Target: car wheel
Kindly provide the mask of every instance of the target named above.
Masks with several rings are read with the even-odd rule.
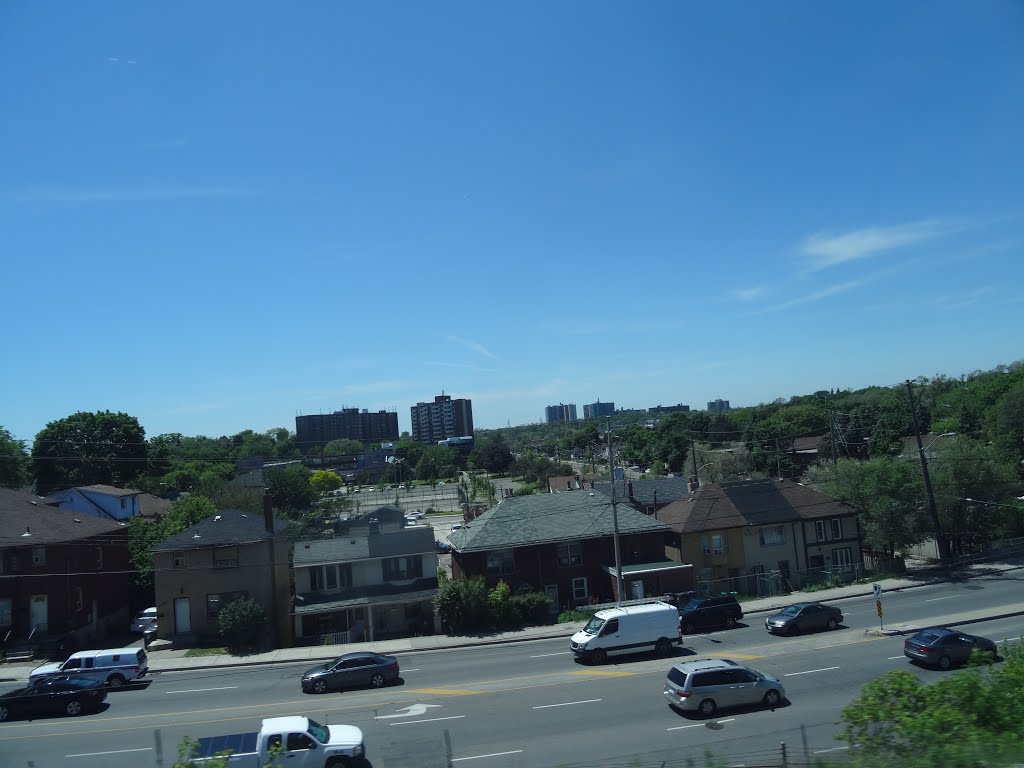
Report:
[[[658,656],[662,657],[666,657],[670,655],[672,650],[671,643],[668,639],[662,638],[656,644],[655,651]]]
[[[726,628],[731,629],[735,627],[737,623],[735,617],[729,616],[726,620],[725,624]]]
[[[4,706],[0,706],[0,722],[6,721],[9,716],[9,712],[8,708]]]
[[[826,625],[827,630],[831,631],[836,629],[838,625],[837,619],[833,618],[828,618]]]
[[[350,762],[347,758],[341,757],[332,759],[326,764],[326,768],[346,768],[350,766]]]
[[[696,629],[694,624],[691,622],[687,622],[682,625],[682,630],[683,634],[694,634]]]
[[[942,655],[937,661],[937,665],[939,669],[944,670],[948,670],[952,665],[951,659],[946,655]]]
[[[763,700],[765,705],[773,709],[777,707],[781,702],[781,694],[775,690],[769,690],[765,695]]]
[[[993,649],[990,649],[985,652],[987,657],[989,661],[994,662],[998,661],[999,658],[997,650]]]
[[[114,674],[108,678],[107,683],[109,687],[115,689],[123,687],[126,682],[123,676],[118,674]]]
[[[78,700],[70,700],[65,706],[64,711],[69,716],[78,716],[82,711],[82,703]]]
[[[383,686],[385,682],[385,676],[381,673],[376,673],[371,676],[370,681],[371,687],[375,688],[379,688]]]
[[[596,649],[591,655],[591,660],[592,664],[597,665],[602,665],[606,663],[607,659],[607,654],[604,649]]]
[[[322,679],[318,679],[314,681],[312,687],[313,691],[318,694],[322,694],[326,692],[328,687],[326,681]]]
[[[701,715],[708,717],[713,716],[717,710],[717,705],[713,699],[706,699],[701,701],[698,706],[698,710]]]

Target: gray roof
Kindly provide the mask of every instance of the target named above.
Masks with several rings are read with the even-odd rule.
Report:
[[[582,490],[565,493],[531,495],[508,498],[450,535],[449,540],[457,552],[485,551],[544,543],[608,537],[613,534],[611,501],[606,496],[589,491]],[[636,511],[624,504],[617,504],[619,532],[627,534],[668,531],[667,527],[653,518]]]
[[[171,537],[151,548],[155,552],[181,550],[254,543],[272,538],[272,534],[266,530],[262,513],[254,515],[235,509],[226,509]],[[275,519],[273,523],[275,534],[284,530],[288,522]]]
[[[329,538],[296,542],[293,558],[295,567],[329,563],[351,562],[364,560],[434,552],[434,537],[432,528],[424,526],[369,534],[364,530],[357,532],[361,535],[339,534]]]
[[[12,547],[64,543],[107,534],[126,535],[127,527],[116,521],[77,513],[58,508],[54,500],[0,487],[0,547]],[[31,536],[23,536],[27,531]]]
[[[615,483],[615,496],[618,501],[646,506],[653,506],[656,499],[659,506],[689,497],[688,478],[663,477],[620,482]],[[611,483],[606,480],[596,482],[593,490],[606,496],[611,497]],[[629,498],[630,486],[632,490],[632,497]]]

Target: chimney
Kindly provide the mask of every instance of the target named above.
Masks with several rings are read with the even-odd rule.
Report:
[[[633,486],[632,481],[628,481],[628,498],[633,499]]]
[[[265,529],[268,533],[273,534],[274,532],[273,502],[273,498],[271,494],[265,493],[263,497],[263,502]]]

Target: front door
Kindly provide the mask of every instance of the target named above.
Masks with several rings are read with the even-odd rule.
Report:
[[[558,599],[558,584],[550,584],[544,586],[545,593],[550,605],[550,610],[552,615],[557,615],[560,611]]]
[[[45,594],[32,595],[30,599],[30,624],[29,631],[37,630],[39,632],[46,632],[48,629],[48,596]]]
[[[180,635],[191,633],[190,606],[190,599],[186,597],[175,598],[174,608],[175,626],[175,633]]]

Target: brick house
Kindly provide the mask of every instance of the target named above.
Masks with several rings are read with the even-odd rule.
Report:
[[[273,519],[269,497],[265,497],[264,515],[252,515],[233,509],[224,510],[153,547],[155,558],[155,587],[158,622],[157,638],[164,640],[212,639],[218,637],[218,616],[221,608],[232,600],[245,596],[251,597],[262,605],[269,619],[268,640],[273,647],[291,646],[289,563],[289,543],[285,533],[287,522]]]
[[[293,609],[295,638],[302,643],[331,644],[379,640],[387,638],[432,633],[436,630],[434,599],[438,593],[437,560],[432,527],[425,525],[407,526],[402,509],[391,506],[384,506],[356,518],[336,522],[328,538],[296,542],[293,555],[295,588]]]
[[[483,575],[489,587],[504,579],[515,591],[541,591],[547,594],[554,611],[583,604],[616,600],[617,580],[613,539],[613,512],[609,498],[586,490],[510,497],[451,534],[453,578]],[[690,589],[692,568],[667,559],[665,555],[666,537],[671,533],[664,524],[623,504],[616,504],[625,600]]]
[[[117,521],[78,514],[55,507],[50,500],[13,490],[0,489],[0,641],[6,638],[8,647],[19,645],[45,646],[63,639],[64,646],[81,646],[104,638],[110,632],[124,631],[131,619],[132,598],[127,527]]]

